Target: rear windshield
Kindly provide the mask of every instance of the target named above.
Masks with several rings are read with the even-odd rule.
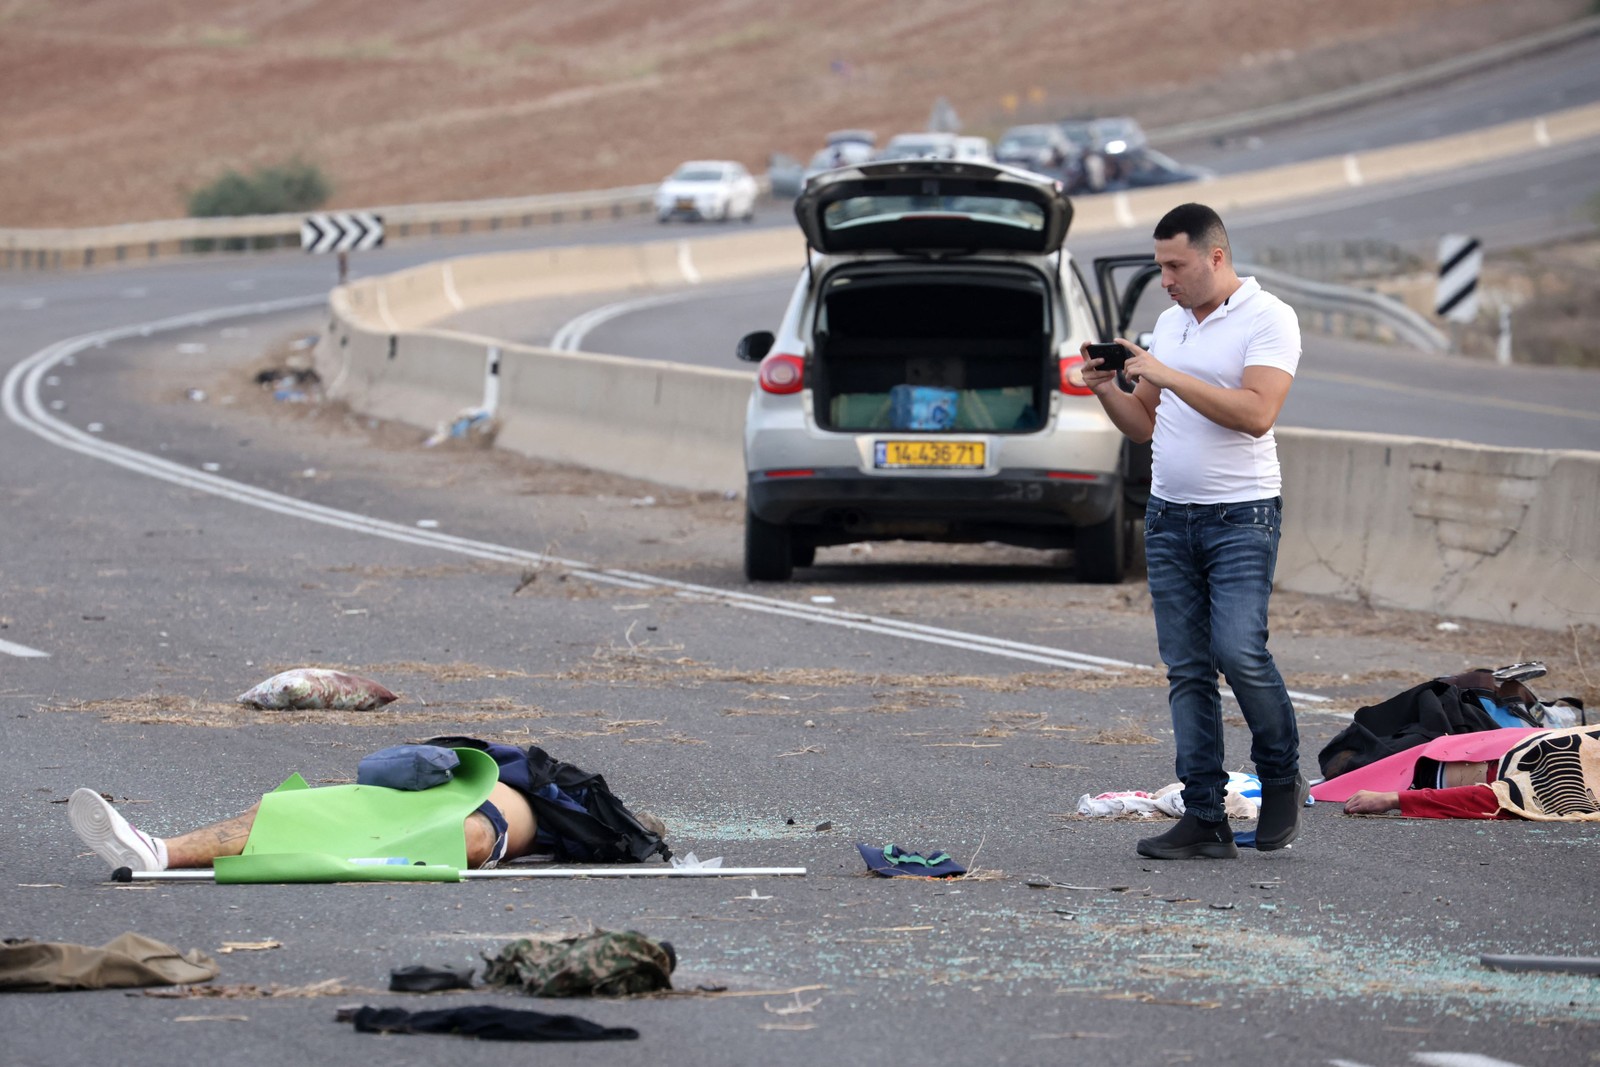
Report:
[[[952,153],[953,145],[949,142],[923,141],[902,141],[896,140],[890,142],[885,151],[885,156],[896,157],[946,157]]]
[[[890,194],[847,198],[828,204],[823,211],[823,225],[830,231],[842,231],[861,226],[874,225],[921,217],[958,217],[1030,231],[1042,231],[1046,223],[1045,209],[1040,205],[1006,196],[963,195],[959,196],[901,195]]]
[[[723,180],[725,172],[719,168],[689,168],[685,167],[678,170],[673,176],[673,180],[695,182],[715,182]]]

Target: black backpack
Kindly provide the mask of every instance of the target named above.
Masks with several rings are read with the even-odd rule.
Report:
[[[537,820],[536,848],[549,848],[559,860],[575,862],[620,863],[642,862],[656,854],[666,861],[673,855],[661,836],[642,825],[624,803],[612,793],[603,776],[555,759],[537,745],[522,749],[469,737],[451,736],[430,738],[426,743],[449,748],[474,748],[487,752],[500,766],[500,781],[521,793],[528,800]]]

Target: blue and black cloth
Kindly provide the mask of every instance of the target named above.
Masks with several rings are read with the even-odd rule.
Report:
[[[925,853],[907,852],[892,844],[877,849],[858,842],[857,848],[871,872],[882,877],[908,876],[941,878],[966,874],[966,868],[952,859],[948,853],[941,851],[932,851]]]

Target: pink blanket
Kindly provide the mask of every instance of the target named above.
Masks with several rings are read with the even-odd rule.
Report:
[[[1424,757],[1441,762],[1483,762],[1496,761],[1526,736],[1543,731],[1536,728],[1507,728],[1443,736],[1413,747],[1314,786],[1310,793],[1316,801],[1342,803],[1359,790],[1397,792],[1411,788],[1417,761]]]

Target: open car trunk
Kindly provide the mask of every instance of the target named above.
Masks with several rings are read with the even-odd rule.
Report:
[[[937,270],[867,268],[838,271],[826,278],[814,336],[814,363],[809,372],[818,426],[839,432],[868,431],[1027,433],[1039,430],[1048,414],[1052,373],[1050,303],[1044,278],[1022,267],[953,271],[946,264]]]

